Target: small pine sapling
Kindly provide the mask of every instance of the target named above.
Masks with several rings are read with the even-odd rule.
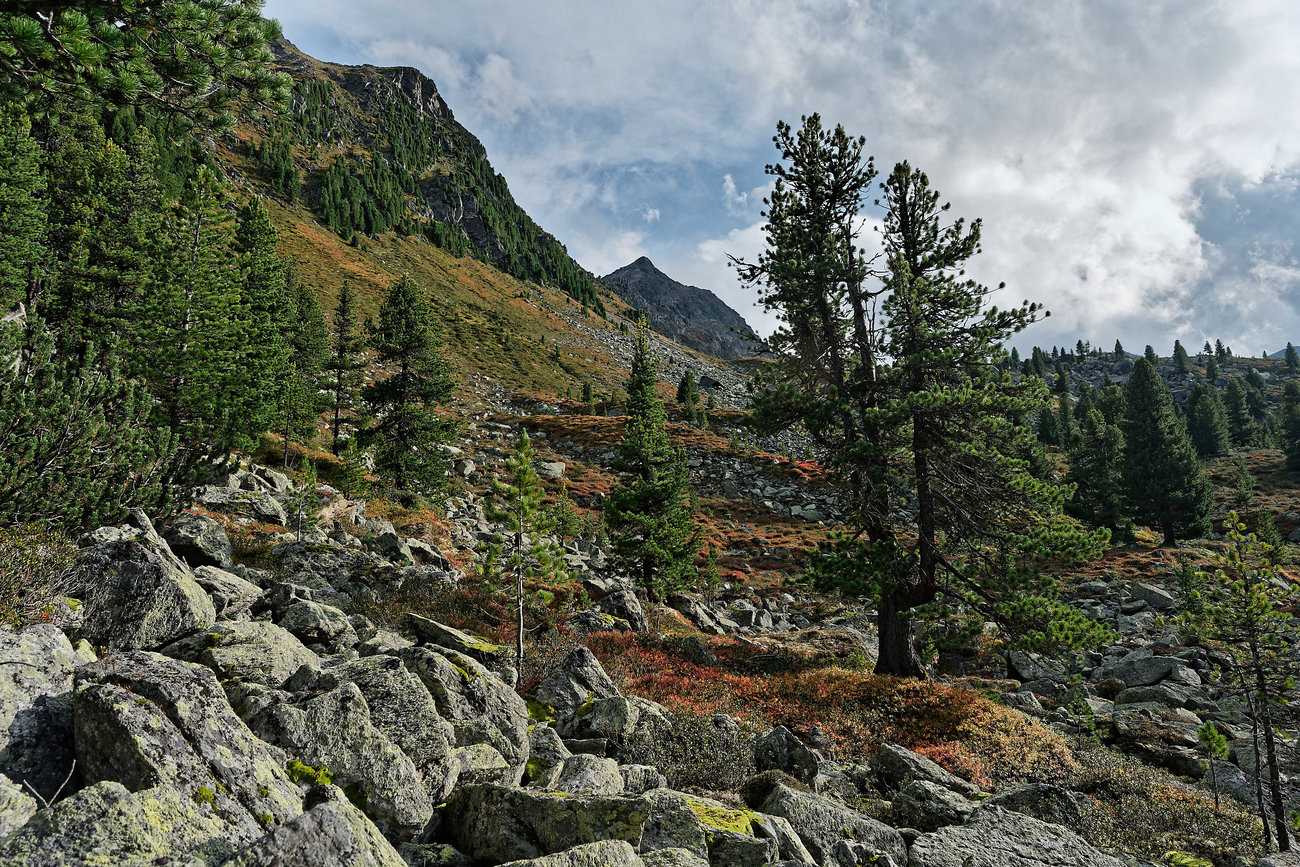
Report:
[[[1198,742],[1207,755],[1206,764],[1210,772],[1215,806],[1216,811],[1220,808],[1216,760],[1224,760],[1228,757],[1229,751],[1227,738],[1220,732],[1213,722],[1207,720],[1197,730]]]

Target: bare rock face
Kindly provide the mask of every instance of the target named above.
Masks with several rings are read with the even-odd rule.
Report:
[[[753,344],[747,338],[754,334],[742,317],[708,290],[679,283],[656,268],[648,258],[642,257],[632,263],[603,277],[602,281],[634,307],[646,312],[654,330],[686,346],[719,358],[734,359],[754,355]]]
[[[271,831],[239,852],[226,863],[226,867],[313,867],[317,865],[354,865],[358,867],[406,867],[406,862],[365,815],[350,803],[342,791],[333,786],[321,786],[310,792],[309,801],[317,802],[298,818]]]
[[[913,867],[1121,867],[1122,862],[1099,851],[1068,829],[996,807],[977,811],[966,824],[949,826],[918,838],[912,846],[909,864]]]
[[[65,635],[52,624],[36,624],[16,633],[0,629],[0,772],[20,784],[24,780],[45,798],[52,798],[72,767],[73,757],[71,730],[71,694],[74,670],[86,661],[80,658]]]

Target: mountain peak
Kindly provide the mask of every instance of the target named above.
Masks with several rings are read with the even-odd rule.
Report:
[[[647,256],[642,256],[631,263],[605,276],[602,281],[634,307],[646,311],[653,329],[691,348],[717,357],[731,359],[753,355],[752,330],[740,315],[708,290],[683,284],[673,279],[656,267]]]

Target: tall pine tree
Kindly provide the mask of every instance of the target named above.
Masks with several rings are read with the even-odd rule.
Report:
[[[331,447],[335,454],[339,455],[342,413],[355,411],[359,406],[360,387],[364,381],[365,360],[363,355],[364,345],[356,303],[356,294],[350,284],[344,282],[332,322],[332,350],[324,366],[328,376],[328,386],[331,393],[332,431]]]
[[[0,317],[20,302],[31,308],[50,264],[47,211],[44,200],[46,184],[40,165],[40,150],[30,134],[30,124],[27,118],[11,110],[0,108],[0,226],[4,227],[0,234]]]
[[[1225,407],[1217,389],[1210,385],[1198,383],[1194,388],[1187,404],[1187,428],[1200,457],[1211,457],[1226,454],[1230,446],[1229,427]]]

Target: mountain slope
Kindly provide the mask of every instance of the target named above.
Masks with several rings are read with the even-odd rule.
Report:
[[[648,258],[644,256],[604,277],[602,281],[632,306],[646,312],[655,330],[693,349],[722,358],[733,359],[753,355],[755,346],[749,338],[754,334],[743,318],[710,291],[678,282],[656,268]]]

